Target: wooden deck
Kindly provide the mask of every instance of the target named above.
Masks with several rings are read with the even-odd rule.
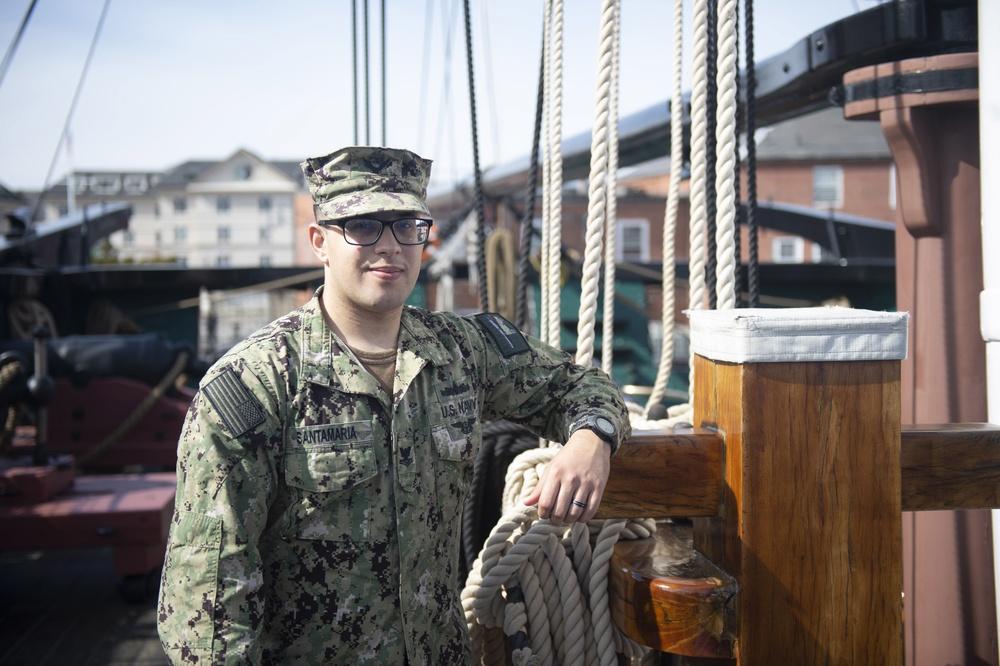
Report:
[[[113,553],[110,548],[36,551],[0,551],[0,666],[38,666],[72,664],[87,666],[163,665],[168,663],[157,637],[155,595],[149,594],[142,602],[127,602],[118,589],[121,579],[114,571]]]

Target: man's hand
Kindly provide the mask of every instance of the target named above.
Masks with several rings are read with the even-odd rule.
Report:
[[[573,433],[569,439],[547,466],[536,488],[525,500],[526,505],[538,504],[539,517],[550,520],[553,525],[570,524],[579,521],[586,522],[593,518],[600,504],[609,474],[611,449],[610,445],[588,429],[579,429]]]

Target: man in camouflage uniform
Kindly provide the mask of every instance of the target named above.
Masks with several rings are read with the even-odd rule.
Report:
[[[527,502],[556,524],[591,519],[601,499],[614,449],[629,433],[627,413],[619,391],[599,369],[576,366],[569,356],[521,333],[500,316],[433,313],[403,305],[415,285],[430,222],[425,197],[431,162],[405,150],[353,147],[302,163],[318,215],[308,232],[312,248],[325,267],[324,284],[308,304],[261,329],[221,358],[204,378],[188,414],[179,444],[177,497],[159,598],[158,628],[165,648],[173,663],[224,664],[464,664],[471,656],[456,576],[462,507],[470,488],[483,420],[505,419],[525,425],[544,438],[565,442]]]

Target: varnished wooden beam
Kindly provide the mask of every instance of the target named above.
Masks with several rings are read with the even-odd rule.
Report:
[[[1000,425],[979,423],[903,426],[901,434],[901,482],[902,510],[907,511],[957,509],[1000,508]]]
[[[620,447],[614,459],[603,499],[596,517],[600,519],[648,517],[657,518],[707,516],[717,515],[721,508],[723,439],[718,432],[706,429],[686,429],[675,432],[661,431],[640,431]]]
[[[638,431],[619,451],[614,460],[598,518],[673,517],[702,517],[719,515],[722,487],[724,440],[721,434],[711,429],[685,429],[677,432],[660,431]],[[980,423],[903,426],[901,434],[901,504],[904,511],[993,508],[1000,508],[1000,425]]]

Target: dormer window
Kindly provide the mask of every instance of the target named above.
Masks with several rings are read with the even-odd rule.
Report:
[[[252,167],[249,165],[243,164],[245,165],[236,165],[236,176],[237,180],[245,181],[250,179],[252,174]]]
[[[121,188],[121,183],[120,178],[116,175],[98,175],[90,177],[90,189],[95,194],[102,195],[115,194],[119,192]]]

